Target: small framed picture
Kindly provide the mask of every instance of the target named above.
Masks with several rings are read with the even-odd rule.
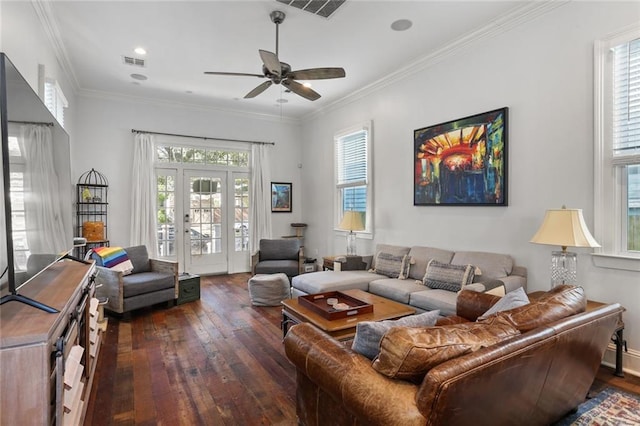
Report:
[[[292,212],[292,183],[272,182],[271,185],[271,200],[272,198],[271,211],[274,212]]]

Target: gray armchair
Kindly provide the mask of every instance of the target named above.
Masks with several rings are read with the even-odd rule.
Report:
[[[109,299],[104,308],[120,314],[159,303],[173,301],[178,297],[178,262],[150,259],[145,245],[128,248],[124,248],[133,265],[133,272],[128,275],[97,265],[96,285],[99,286],[96,290],[98,297],[105,297]]]
[[[304,261],[303,251],[300,242],[297,238],[286,238],[284,239],[261,239],[260,244],[259,251],[253,255],[251,260],[252,274],[262,274],[285,273],[290,279],[295,276],[300,274],[302,270]]]

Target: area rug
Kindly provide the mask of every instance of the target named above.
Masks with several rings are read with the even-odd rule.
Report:
[[[578,426],[591,425],[603,426],[614,425],[640,425],[640,395],[634,395],[612,387],[607,387],[594,397],[580,405],[576,413],[568,416],[553,426],[563,426],[574,425]]]

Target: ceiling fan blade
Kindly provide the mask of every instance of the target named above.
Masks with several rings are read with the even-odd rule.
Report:
[[[226,72],[214,72],[210,71],[208,72],[204,72],[204,74],[211,75],[215,75],[236,76],[250,76],[254,77],[265,78],[265,76],[261,74],[244,73]]]
[[[296,81],[289,79],[282,81],[283,85],[288,88],[293,92],[309,100],[314,101],[320,98],[321,96],[320,94]]]
[[[263,92],[273,84],[271,80],[264,82],[255,88],[246,95],[245,94],[244,99],[253,98]]]
[[[290,74],[294,79],[299,80],[311,80],[324,79],[343,78],[346,74],[344,68],[312,68],[314,69],[309,69],[293,71]]]
[[[277,76],[281,76],[281,65],[277,55],[271,52],[263,50],[259,50],[259,53],[264,65],[269,72],[270,73]]]

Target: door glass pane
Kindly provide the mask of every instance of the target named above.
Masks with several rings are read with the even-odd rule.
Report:
[[[203,177],[190,177],[190,205],[189,210],[190,232],[189,237],[191,254],[196,256],[206,254],[221,253],[222,243],[222,224],[221,179],[217,178]]]
[[[246,178],[236,178],[234,181],[234,198],[235,212],[234,227],[235,251],[248,251],[249,227],[248,219],[249,217],[249,180]]]
[[[175,234],[175,177],[168,175],[160,175],[157,179],[157,214],[158,238],[157,255],[160,257],[173,257],[176,255]]]

